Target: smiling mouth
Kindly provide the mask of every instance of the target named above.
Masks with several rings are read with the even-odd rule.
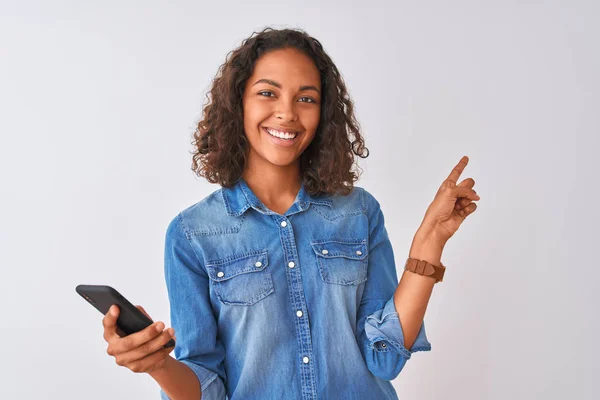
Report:
[[[291,141],[297,138],[300,134],[300,132],[294,132],[292,133],[288,132],[284,132],[269,128],[263,127],[263,130],[269,134],[269,135],[282,140],[287,140]]]

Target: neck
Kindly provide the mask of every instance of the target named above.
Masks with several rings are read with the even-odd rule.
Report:
[[[247,167],[244,171],[243,178],[247,185],[253,192],[267,207],[283,205],[293,202],[297,195],[302,185],[299,162],[294,164],[282,167],[265,162],[259,166],[254,163],[248,163]]]

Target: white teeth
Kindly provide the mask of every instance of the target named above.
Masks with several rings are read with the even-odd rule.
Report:
[[[292,139],[296,137],[297,135],[297,133],[291,133],[283,132],[275,130],[270,129],[266,129],[268,133],[272,135],[273,136],[283,139]]]

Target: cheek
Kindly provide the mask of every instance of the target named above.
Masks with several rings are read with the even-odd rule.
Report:
[[[244,121],[244,127],[248,130],[253,132],[256,131],[258,125],[267,118],[269,117],[270,113],[269,108],[264,105],[256,102],[249,101],[249,102],[244,103],[243,109]]]
[[[312,130],[310,131],[316,130],[319,124],[320,118],[320,109],[316,109],[318,110],[307,110],[304,114],[302,120],[304,127],[308,130]]]
[[[310,135],[306,135],[305,141],[308,143],[312,142],[316,134],[317,129],[320,121],[320,112],[313,112],[304,116],[306,118],[302,121],[304,127]]]

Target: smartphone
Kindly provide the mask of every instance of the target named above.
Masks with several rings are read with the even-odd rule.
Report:
[[[127,335],[141,331],[153,323],[152,321],[116,290],[110,286],[102,285],[82,285],[76,286],[76,291],[88,302],[105,316],[111,306],[115,304],[119,307],[120,313],[117,319],[117,326]],[[175,342],[172,338],[163,348],[175,346]]]

